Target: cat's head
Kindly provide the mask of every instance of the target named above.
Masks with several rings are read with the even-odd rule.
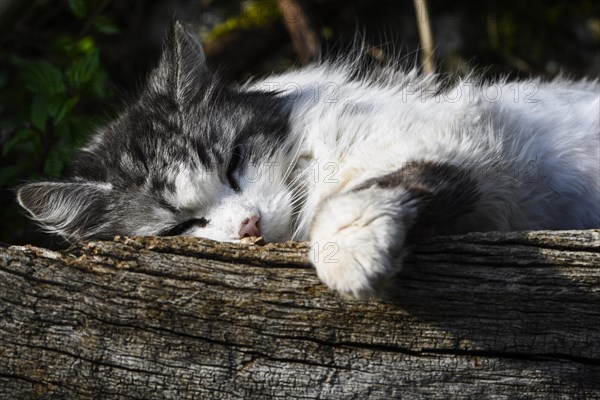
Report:
[[[269,242],[290,239],[293,196],[285,182],[291,151],[287,138],[287,115],[282,99],[271,93],[226,88],[207,68],[203,51],[195,36],[176,22],[169,35],[158,67],[153,71],[140,98],[111,123],[95,132],[87,146],[79,151],[70,180],[55,182],[33,182],[20,187],[17,194],[19,204],[44,228],[72,241],[88,238],[110,238],[116,235],[189,235],[231,242],[245,236],[263,236]]]

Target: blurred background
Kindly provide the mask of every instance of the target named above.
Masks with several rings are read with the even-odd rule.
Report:
[[[407,63],[419,62],[419,25],[428,20],[432,37],[435,67],[438,72],[463,75],[473,72],[492,78],[505,75],[525,79],[530,76],[552,77],[562,74],[573,77],[598,77],[600,69],[600,2],[591,0],[521,1],[482,0],[428,0],[426,9],[413,0],[253,0],[0,0],[0,243],[5,244],[29,243],[52,247],[64,246],[61,240],[40,234],[18,209],[14,199],[14,187],[28,180],[44,178],[57,179],[67,171],[74,149],[83,144],[91,131],[111,118],[139,92],[150,69],[156,65],[164,36],[174,17],[191,24],[202,39],[209,63],[233,82],[264,74],[296,67],[312,60],[319,51],[334,54],[348,48],[360,32],[364,44],[362,52],[374,60],[387,60],[393,53]]]

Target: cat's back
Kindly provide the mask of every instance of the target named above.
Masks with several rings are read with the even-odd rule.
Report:
[[[510,184],[515,202],[524,212],[529,222],[518,226],[522,228],[585,226],[600,222],[600,86],[597,80],[572,81],[567,79],[487,82],[477,79],[455,79],[451,83],[434,75],[424,76],[414,71],[391,70],[380,76],[364,75],[355,76],[342,66],[325,64],[305,68],[266,80],[290,95],[292,134],[302,138],[306,143],[304,155],[321,166],[334,165],[338,184],[320,185],[315,196],[320,197],[341,191],[357,182],[399,168],[414,160],[426,160],[448,162],[459,165],[478,165],[477,169],[496,168],[513,176],[516,172],[534,166],[536,180]]]

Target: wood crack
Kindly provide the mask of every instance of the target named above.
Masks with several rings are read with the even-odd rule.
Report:
[[[600,230],[490,233],[423,239],[411,245],[414,253],[407,258],[402,273],[388,283],[392,289],[385,300],[362,301],[341,299],[320,283],[307,261],[307,243],[247,246],[186,238],[122,238],[78,244],[58,253],[29,246],[0,249],[0,398],[134,398],[138,399],[319,398],[337,399],[400,398],[493,398],[594,398],[600,390],[600,329],[600,269],[599,256]]]

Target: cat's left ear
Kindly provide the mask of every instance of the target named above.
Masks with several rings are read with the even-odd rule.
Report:
[[[107,222],[105,218],[109,210],[111,202],[110,197],[110,188],[103,184],[88,182],[36,182],[23,185],[17,190],[17,201],[32,219],[42,226],[46,231],[60,235],[71,242],[94,236],[102,238]]]
[[[175,21],[170,31],[158,66],[151,76],[150,84],[153,89],[160,92],[167,91],[179,104],[186,104],[199,94],[208,83],[210,78],[209,72],[206,66],[206,57],[197,34],[184,27],[179,21]]]

